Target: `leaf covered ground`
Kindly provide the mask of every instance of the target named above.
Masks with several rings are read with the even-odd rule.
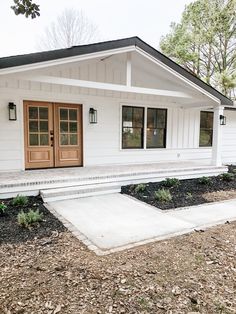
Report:
[[[198,232],[151,244],[114,254],[100,257],[91,252],[80,242],[68,232],[62,229],[52,231],[51,235],[36,237],[27,241],[17,242],[11,241],[0,244],[0,313],[54,314],[59,313],[67,314],[121,313],[129,314],[146,313],[167,313],[171,314],[194,313],[236,313],[236,223],[231,223],[209,229],[204,232]]]

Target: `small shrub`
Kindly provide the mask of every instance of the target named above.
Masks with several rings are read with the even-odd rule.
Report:
[[[7,208],[7,204],[6,206],[3,202],[1,203],[0,204],[0,215],[2,215],[6,212]]]
[[[136,193],[143,192],[144,192],[146,188],[146,185],[144,184],[139,184],[135,187],[135,191]]]
[[[222,176],[223,181],[227,181],[227,182],[235,180],[234,179],[234,174],[232,173],[223,173]]]
[[[30,211],[26,213],[23,211],[22,211],[18,214],[17,219],[18,222],[21,226],[26,228],[35,223],[42,221],[43,215],[43,213],[39,213],[39,212],[38,208],[36,211],[30,210]]]
[[[211,178],[210,177],[206,177],[204,176],[198,179],[199,184],[206,185],[210,185],[211,183]]]
[[[179,179],[175,178],[166,178],[162,183],[163,186],[168,187],[174,187],[179,185],[180,183]]]
[[[190,200],[194,197],[193,196],[191,192],[187,192],[186,197],[186,199]]]
[[[160,189],[156,191],[155,190],[154,196],[155,194],[155,199],[161,202],[170,202],[172,200],[172,196],[169,190],[167,190],[163,188],[161,189]]]
[[[27,205],[28,201],[28,197],[26,196],[20,195],[18,194],[14,199],[13,197],[12,204],[12,205],[17,206],[23,206]]]

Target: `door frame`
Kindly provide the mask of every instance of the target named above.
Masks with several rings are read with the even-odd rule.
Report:
[[[81,103],[62,101],[47,100],[43,99],[43,100],[37,98],[33,100],[27,98],[23,98],[25,99],[22,99],[22,116],[21,114],[23,127],[22,130],[23,130],[22,135],[23,139],[22,143],[23,149],[23,162],[22,166],[25,171],[30,170],[37,170],[63,168],[80,167],[84,167],[84,126],[83,121],[84,123],[84,115],[83,111],[84,105],[85,104]],[[25,108],[26,108],[25,103],[28,103],[26,102],[39,103],[43,103],[56,105],[68,105],[68,106],[72,105],[80,107],[81,115],[80,127],[81,135],[81,165],[63,166],[55,166],[55,152],[53,160],[54,166],[45,168],[26,168],[26,158],[27,150],[26,152],[27,138],[26,140],[27,134],[27,130],[25,118],[26,111]],[[52,109],[53,119],[53,123],[55,126],[55,117],[54,108]],[[53,150],[55,149],[55,145],[54,144]]]

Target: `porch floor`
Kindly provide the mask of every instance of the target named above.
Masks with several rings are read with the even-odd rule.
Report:
[[[227,171],[227,167],[217,167],[197,161],[182,161],[178,162],[164,162],[145,164],[110,165],[102,166],[72,167],[74,168],[59,168],[21,171],[17,172],[4,172],[0,173],[0,199],[2,194],[7,193],[12,189],[16,192],[34,190],[35,192],[47,188],[53,188],[78,185],[84,185],[115,182],[121,185],[144,182],[155,182],[160,181],[167,177],[191,178],[207,175],[215,175]],[[16,188],[18,187],[24,187],[23,190]]]

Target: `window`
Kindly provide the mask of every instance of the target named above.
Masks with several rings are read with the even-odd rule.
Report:
[[[123,149],[132,148],[143,148],[143,141],[144,119],[144,108],[140,107],[135,107],[123,106],[122,109],[122,147]]]
[[[147,142],[146,144],[147,148],[165,148],[166,146],[166,125],[167,111],[166,109],[162,109],[148,108],[147,111],[147,135],[146,133],[147,138]]]
[[[211,112],[201,111],[200,116],[200,135],[199,146],[202,147],[208,147],[212,146],[213,128],[213,112]]]

